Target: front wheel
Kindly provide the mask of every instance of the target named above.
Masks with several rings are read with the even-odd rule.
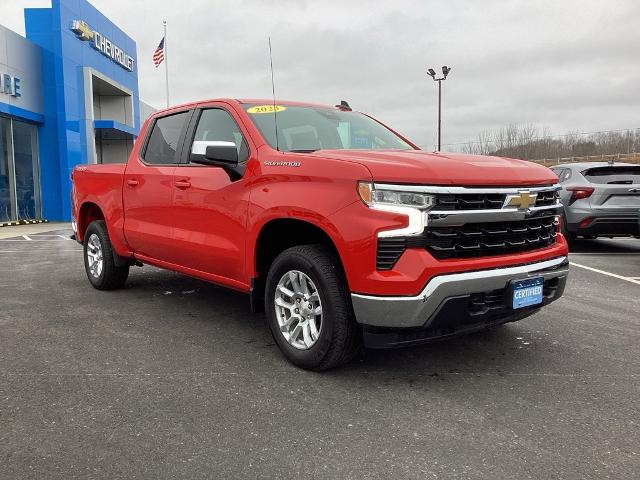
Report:
[[[276,342],[287,359],[296,365],[306,369],[319,371],[329,369],[345,363],[355,356],[359,348],[361,335],[355,320],[345,279],[339,261],[331,250],[322,245],[305,245],[290,248],[281,253],[271,265],[266,281],[265,304],[269,326]]]
[[[89,280],[93,287],[99,290],[114,290],[122,287],[126,281],[129,273],[129,265],[119,266],[115,265],[113,252],[107,229],[104,221],[92,221],[84,235],[84,261],[86,273]]]

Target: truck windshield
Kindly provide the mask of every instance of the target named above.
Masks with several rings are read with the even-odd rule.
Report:
[[[278,147],[280,151],[307,152],[323,149],[362,149],[366,150],[379,149],[414,149],[408,143],[378,122],[360,113],[329,108],[305,106],[275,105],[278,131]],[[276,148],[274,105],[264,105],[246,104],[242,106],[271,147]]]

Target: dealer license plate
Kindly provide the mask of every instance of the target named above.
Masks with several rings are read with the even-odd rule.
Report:
[[[517,309],[542,303],[543,299],[543,295],[544,277],[537,277],[523,280],[517,280],[512,282],[512,305],[513,309]]]

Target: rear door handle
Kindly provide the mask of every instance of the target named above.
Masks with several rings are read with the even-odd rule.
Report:
[[[133,187],[137,186],[139,184],[138,180],[132,179],[128,179],[126,183],[127,183],[128,186]]]
[[[175,181],[175,186],[180,189],[186,189],[191,187],[191,183],[189,181],[185,180],[178,180],[180,181]]]

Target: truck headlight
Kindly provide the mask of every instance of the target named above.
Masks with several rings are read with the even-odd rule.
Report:
[[[383,230],[378,232],[378,237],[394,237],[416,235],[421,235],[427,224],[427,211],[435,205],[435,195],[400,190],[397,187],[393,188],[387,188],[379,185],[377,189],[372,183],[366,182],[358,182],[358,193],[362,201],[371,208],[375,209],[404,215],[408,217],[408,223],[406,227],[389,230]]]
[[[381,205],[388,205],[415,208],[421,210],[430,210],[435,204],[435,195],[383,188],[376,188],[372,183],[366,182],[358,182],[358,192],[363,202],[371,207]]]

